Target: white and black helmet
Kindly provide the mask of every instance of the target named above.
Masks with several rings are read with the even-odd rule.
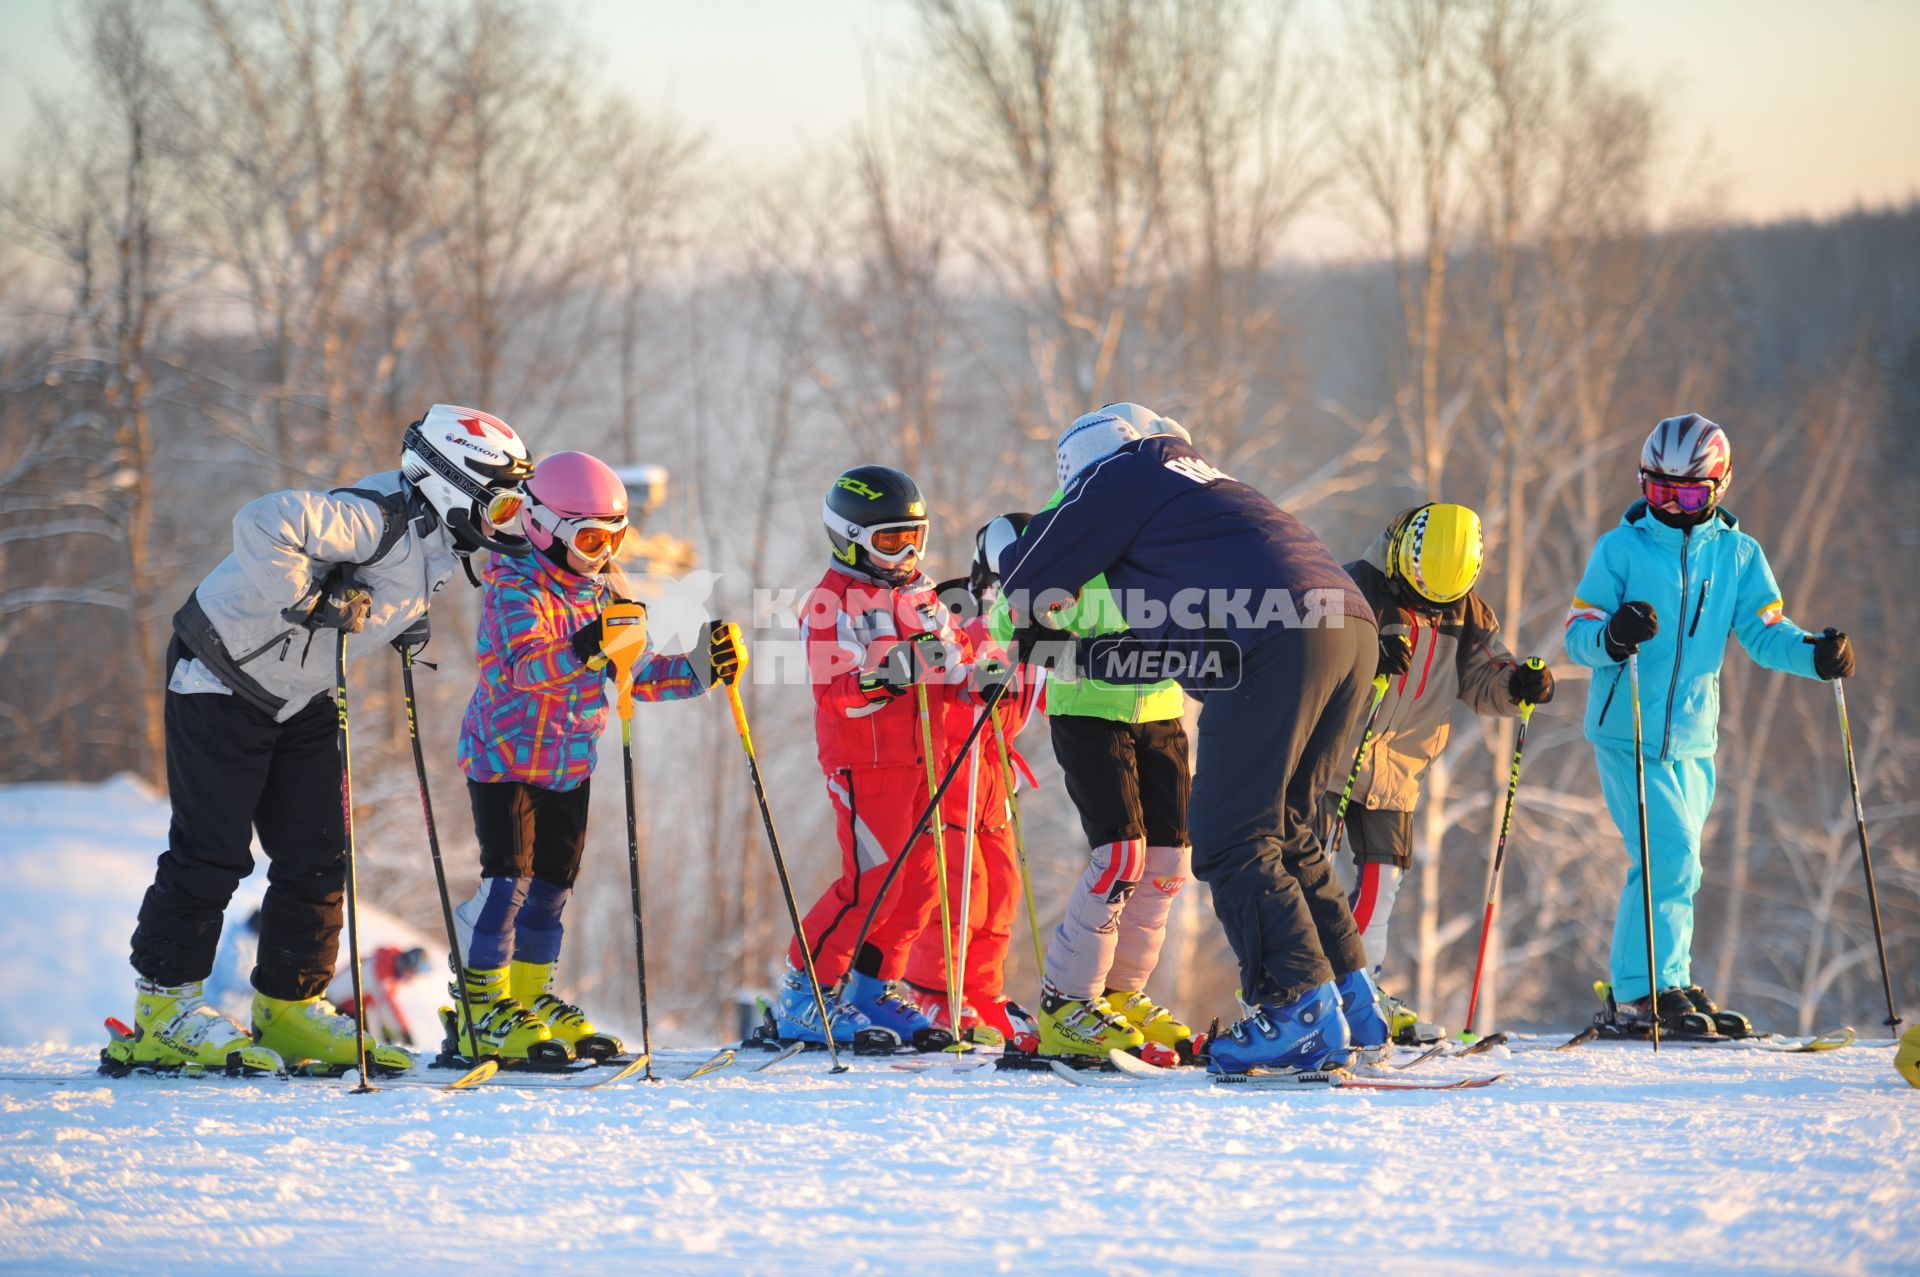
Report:
[[[1690,413],[1664,419],[1656,425],[1645,441],[1640,462],[1641,472],[1664,478],[1713,482],[1724,488],[1731,471],[1731,447],[1725,432],[1718,424],[1698,414]]]
[[[525,501],[523,486],[534,471],[525,444],[510,426],[491,414],[455,405],[435,404],[405,431],[402,448],[402,473],[449,528],[456,552],[467,556],[482,548],[514,557],[526,555],[532,549],[527,539],[506,529],[517,527]]]

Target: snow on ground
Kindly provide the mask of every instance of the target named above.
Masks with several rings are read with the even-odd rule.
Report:
[[[103,1019],[110,1014],[132,1022],[133,992],[128,947],[139,906],[166,842],[170,813],[166,802],[135,776],[126,775],[101,783],[0,785],[0,947],[0,1047],[41,1043],[98,1044],[104,1041]],[[426,946],[430,954],[444,955],[445,940],[428,941],[391,916],[363,901],[360,911],[363,957],[379,945]],[[430,1034],[445,982],[422,978],[403,985],[399,994],[407,1020]],[[224,945],[208,990],[228,1010],[244,1014],[247,961],[234,965]],[[265,857],[255,845],[255,874],[241,884],[227,913],[223,941],[231,942],[241,923],[258,907],[265,885]]]
[[[1884,1044],[1817,1056],[1606,1045],[1553,1054],[1526,1040],[1510,1059],[1426,1065],[1408,1076],[1500,1067],[1508,1078],[1485,1091],[1444,1094],[1180,1092],[1133,1095],[1075,1088],[1048,1075],[915,1076],[869,1060],[837,1079],[812,1055],[760,1075],[624,1085],[590,1095],[493,1087],[449,1095],[418,1087],[354,1096],[343,1082],[97,1079],[89,1052],[64,1047],[0,1050],[0,1265],[45,1273],[186,1271],[478,1273],[529,1267],[687,1273],[1032,1271],[1131,1274],[1401,1268],[1410,1271],[1912,1273],[1920,1263],[1920,1183],[1913,1174],[1920,1096],[1897,1077]],[[23,1072],[70,1081],[16,1081]]]
[[[0,787],[0,1180],[0,1271],[69,1272],[477,1273],[604,1262],[671,1273],[992,1271],[1145,1274],[1194,1269],[1271,1273],[1288,1265],[1417,1271],[1920,1272],[1920,1191],[1912,1168],[1920,1131],[1920,1095],[1897,1078],[1885,1045],[1818,1056],[1597,1045],[1565,1054],[1523,1049],[1508,1059],[1425,1066],[1411,1076],[1503,1067],[1508,1079],[1485,1091],[1445,1094],[1203,1092],[1138,1095],[1075,1088],[1049,1075],[914,1076],[868,1060],[838,1079],[810,1056],[763,1075],[629,1085],[588,1095],[493,1086],[458,1095],[399,1085],[361,1096],[340,1082],[102,1079],[93,1072],[104,1015],[132,1012],[126,939],[166,831],[166,807],[136,781]],[[228,916],[243,919],[259,896],[256,875]]]

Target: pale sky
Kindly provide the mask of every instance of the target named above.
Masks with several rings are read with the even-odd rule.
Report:
[[[1920,197],[1920,0],[1595,0],[1589,16],[1605,35],[1604,64],[1659,94],[1670,124],[1665,186],[1686,182],[1688,161],[1710,147],[1717,175],[1728,179],[1731,215],[1753,219],[1832,212]],[[574,0],[580,26],[616,81],[646,107],[666,109],[709,138],[712,157],[738,171],[788,166],[809,151],[840,139],[885,95],[912,91],[898,57],[913,33],[913,16],[899,0]],[[0,158],[9,158],[28,107],[26,82],[51,90],[72,77],[54,0],[0,0]],[[1309,16],[1323,22],[1338,0],[1307,0]]]

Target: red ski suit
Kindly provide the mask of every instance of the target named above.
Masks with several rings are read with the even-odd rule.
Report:
[[[969,934],[961,986],[963,1005],[986,1006],[1002,996],[1006,962],[1021,889],[1016,839],[993,726],[988,724],[977,737],[978,770],[974,804],[975,846],[967,923]],[[972,761],[963,764],[942,803],[954,933],[954,955],[959,956],[958,926],[962,887],[961,869],[966,852],[967,792]],[[1030,770],[1012,745],[1033,710],[1040,681],[1035,671],[1020,666],[1017,680],[1000,699],[996,711],[1015,771],[1033,785]],[[943,1004],[946,997],[945,955],[937,924],[924,930],[910,951],[906,979],[921,989],[937,991]],[[1005,659],[1005,654],[991,642],[983,616],[969,624],[965,631],[977,654]],[[973,722],[977,706],[965,714],[948,715],[949,748],[956,757]]]
[[[964,681],[970,671],[971,641],[956,627],[924,574],[897,588],[835,566],[803,602],[802,619],[810,679],[816,702],[816,745],[834,815],[841,856],[841,874],[809,911],[803,923],[822,985],[841,981],[852,962],[854,945],[875,894],[930,796],[915,692],[873,701],[860,688],[860,676],[875,670],[891,647],[920,633],[937,633],[947,645],[949,672],[944,682],[937,674],[926,685],[937,772],[943,773],[973,717]],[[910,947],[938,912],[937,870],[930,832],[915,841],[878,911],[866,941],[881,953],[880,977],[901,978]],[[799,968],[803,958],[797,939],[789,946],[789,962]]]

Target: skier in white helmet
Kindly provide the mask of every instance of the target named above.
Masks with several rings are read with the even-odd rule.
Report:
[[[1736,637],[1758,665],[1823,681],[1852,675],[1856,664],[1848,638],[1834,630],[1817,637],[1791,622],[1763,550],[1722,504],[1732,479],[1731,444],[1720,425],[1691,412],[1659,421],[1644,443],[1639,470],[1641,496],[1596,544],[1566,620],[1565,645],[1571,658],[1595,670],[1585,722],[1608,808],[1625,842],[1627,869],[1613,928],[1610,983],[1597,1026],[1609,1034],[1635,1036],[1650,1032],[1655,1019],[1671,1034],[1747,1036],[1753,1029],[1744,1016],[1720,1009],[1692,977],[1693,898],[1702,880],[1701,837],[1714,798],[1720,671],[1729,637]],[[1644,799],[1636,775],[1627,661],[1639,655]],[[1647,833],[1656,969],[1649,984],[1647,928],[1640,869],[1641,801]]]
[[[375,474],[347,488],[272,492],[243,506],[233,520],[233,547],[175,614],[163,717],[172,817],[167,845],[140,910],[130,956],[137,975],[134,1031],[109,1043],[105,1067],[161,1072],[191,1067],[273,1072],[297,1063],[338,1071],[357,1062],[354,1020],[336,1013],[323,996],[334,970],[342,917],[346,835],[332,690],[341,646],[348,661],[383,652],[403,633],[422,630],[429,605],[462,560],[481,550],[519,556],[530,547],[516,531],[532,464],[515,430],[490,413],[437,403],[404,433],[400,469]],[[250,845],[255,832],[273,868],[261,908],[250,1031],[207,1006],[204,993],[228,899],[253,867]],[[370,1067],[389,1072],[411,1067],[409,1053],[367,1042]]]

